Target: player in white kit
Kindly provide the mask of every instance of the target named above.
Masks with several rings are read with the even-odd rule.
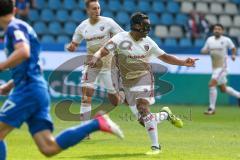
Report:
[[[87,53],[89,57],[86,58],[86,63],[93,54],[98,50],[114,35],[124,30],[112,19],[107,17],[100,16],[100,10],[101,12],[100,6],[98,0],[86,0],[85,4],[86,8],[89,18],[80,23],[80,24],[76,29],[71,42],[67,49],[71,52],[75,51],[80,43],[85,39],[87,43]],[[94,68],[88,68],[85,64],[83,74],[81,81],[82,87],[82,92],[81,107],[80,112],[83,119],[83,123],[90,119],[91,112],[91,108],[92,97],[97,86],[101,86],[103,88],[107,89],[109,99],[115,107],[120,101],[120,97],[124,98],[123,92],[117,90],[119,85],[118,80],[119,77],[117,73],[117,69],[113,67],[112,61],[112,57],[113,56],[109,55],[102,60],[102,64]]]
[[[142,13],[138,12],[133,14],[130,21],[131,31],[129,32],[123,32],[119,33],[112,38],[111,38],[109,42],[97,52],[94,55],[93,59],[89,63],[90,66],[94,66],[97,62],[101,58],[110,54],[114,54],[117,58],[117,62],[123,82],[124,89],[128,103],[131,105],[136,105],[142,120],[151,140],[152,144],[151,151],[147,152],[147,154],[158,154],[161,148],[158,141],[158,137],[157,124],[164,120],[168,120],[177,127],[181,128],[183,125],[182,121],[174,115],[168,107],[164,107],[159,113],[151,113],[149,107],[149,106],[155,102],[154,93],[154,79],[150,64],[150,57],[155,57],[167,63],[175,65],[190,66],[188,67],[194,66],[197,59],[189,58],[182,60],[174,56],[168,54],[161,50],[157,45],[151,38],[147,36],[150,30],[150,22],[148,17]]]
[[[211,57],[212,65],[212,76],[209,85],[209,100],[210,104],[208,110],[203,113],[207,115],[211,115],[215,114],[215,108],[217,96],[217,88],[216,88],[218,85],[221,91],[238,98],[238,102],[240,106],[240,93],[232,88],[232,87],[226,85],[227,83],[227,67],[228,49],[231,49],[232,53],[232,60],[235,61],[236,57],[236,48],[234,44],[231,39],[225,36],[223,36],[224,29],[222,25],[220,24],[216,24],[213,28],[213,33],[214,35],[208,38],[204,46],[201,51],[201,52],[206,54],[209,53]]]

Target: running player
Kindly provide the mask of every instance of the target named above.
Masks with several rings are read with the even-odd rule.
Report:
[[[151,140],[152,144],[151,151],[146,154],[158,154],[161,148],[158,141],[158,137],[157,124],[159,121],[168,120],[176,126],[181,128],[183,125],[182,120],[173,115],[171,111],[167,106],[161,109],[160,113],[154,114],[150,112],[149,106],[153,104],[155,101],[153,90],[154,90],[154,82],[153,75],[151,70],[150,61],[150,57],[156,57],[161,60],[167,63],[175,65],[188,66],[190,67],[195,65],[196,59],[189,58],[182,60],[174,56],[168,54],[161,50],[157,45],[151,38],[147,36],[150,30],[150,22],[148,17],[142,13],[138,12],[132,16],[130,21],[131,31],[129,32],[123,32],[119,33],[109,40],[109,42],[97,52],[94,55],[92,59],[89,63],[90,66],[94,66],[97,62],[101,58],[110,54],[115,54],[117,57],[118,65],[123,83],[125,93],[127,101],[131,105],[136,105],[142,120]]]
[[[15,9],[13,0],[0,0],[0,26],[4,29],[5,33],[4,40],[5,50],[8,57],[6,61],[0,63],[0,71],[10,69],[12,80],[0,87],[0,95],[7,95],[13,89],[8,98],[0,109],[0,160],[6,160],[7,149],[4,140],[6,137],[13,129],[18,128],[25,122],[28,126],[30,132],[36,144],[41,152],[46,156],[52,156],[59,153],[64,150],[79,143],[87,134],[100,130],[114,134],[120,137],[124,137],[121,131],[115,123],[111,121],[109,117],[101,115],[92,120],[90,120],[88,124],[76,126],[65,130],[56,137],[52,136],[53,126],[50,114],[50,99],[48,91],[48,86],[41,73],[40,67],[38,64],[39,59],[40,47],[35,31],[25,22],[14,17]]]
[[[87,43],[87,52],[89,56],[93,55],[97,51],[114,35],[124,30],[112,19],[107,17],[100,16],[101,9],[98,0],[86,0],[85,4],[86,8],[89,18],[85,20],[77,27],[73,36],[72,41],[68,47],[68,50],[72,52],[76,50],[79,44],[85,39]],[[82,81],[82,92],[81,107],[80,112],[84,117],[86,122],[90,117],[91,110],[92,97],[96,88],[96,85],[101,86],[103,83],[103,87],[107,89],[109,99],[115,107],[119,102],[123,100],[124,95],[122,91],[118,92],[118,85],[119,87],[117,70],[112,63],[112,56],[108,55],[102,59],[102,64],[97,67],[93,68],[88,68],[86,65],[83,72]],[[136,116],[137,114],[136,106],[130,106],[130,108]]]
[[[231,39],[225,36],[223,36],[224,29],[222,25],[220,24],[215,24],[213,29],[213,33],[214,35],[208,38],[204,46],[201,51],[201,52],[205,54],[209,53],[211,57],[212,63],[212,70],[213,70],[211,79],[209,85],[209,102],[210,104],[208,110],[203,113],[207,115],[211,115],[215,114],[216,103],[217,97],[217,87],[218,85],[221,91],[237,98],[238,98],[238,102],[240,106],[240,93],[232,88],[232,87],[226,85],[227,83],[227,65],[228,49],[231,49],[232,53],[232,60],[235,61],[236,57],[236,48],[234,44]]]

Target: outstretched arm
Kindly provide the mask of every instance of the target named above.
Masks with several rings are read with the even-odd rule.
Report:
[[[234,62],[236,58],[237,49],[235,47],[231,49],[232,54],[231,57]]]
[[[166,54],[164,54],[158,57],[158,58],[164,62],[170,64],[175,65],[186,66],[191,67],[195,66],[195,62],[200,59],[197,58],[193,59],[195,58],[180,59],[177,57],[172,55]]]

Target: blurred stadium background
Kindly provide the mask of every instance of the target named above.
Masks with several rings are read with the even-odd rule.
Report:
[[[195,57],[200,57],[200,60],[195,68],[191,68],[172,66],[168,66],[168,73],[161,78],[169,82],[174,85],[174,90],[161,97],[157,97],[158,101],[162,103],[181,104],[193,104],[208,105],[208,82],[211,72],[211,65],[209,56],[200,55],[200,49],[203,45],[207,35],[201,36],[198,38],[193,38],[189,36],[187,24],[191,12],[194,11],[204,14],[209,24],[221,23],[225,28],[225,34],[231,37],[237,46],[240,35],[240,0],[203,0],[199,1],[195,0],[100,0],[103,16],[111,17],[122,26],[125,30],[129,30],[129,18],[132,13],[136,11],[142,11],[149,15],[152,24],[152,28],[150,35],[162,49],[169,53],[173,53],[183,57],[190,54]],[[29,13],[29,22],[34,28],[38,34],[43,50],[41,58],[47,79],[52,70],[67,60],[78,55],[85,54],[86,50],[85,46],[85,42],[81,43],[77,54],[71,54],[66,52],[64,46],[71,41],[72,34],[79,23],[83,20],[87,18],[85,11],[84,0],[36,0],[36,7],[31,9]],[[78,99],[78,91],[72,87],[61,88],[63,82],[62,77],[56,77],[55,81],[50,82],[52,99],[59,99],[69,97]],[[240,82],[240,71],[239,67],[240,61],[240,57],[234,63],[229,59],[229,84],[240,91],[240,86],[238,82]],[[219,94],[218,103],[222,105],[231,104],[236,104],[236,99],[229,97],[226,95]],[[68,83],[79,85],[79,72],[77,72],[71,78],[67,79]],[[4,82],[9,76],[7,72],[0,74],[0,79]],[[57,87],[63,93],[54,91]],[[1,50],[4,47],[0,43]],[[0,59],[4,58],[2,53]]]

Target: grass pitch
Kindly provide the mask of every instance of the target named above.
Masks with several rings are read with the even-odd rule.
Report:
[[[159,139],[162,146],[162,153],[154,156],[147,156],[143,154],[150,149],[150,142],[147,134],[144,128],[137,123],[132,117],[128,108],[124,106],[119,107],[110,113],[110,117],[118,123],[122,128],[125,134],[125,140],[120,140],[113,136],[99,132],[91,135],[91,140],[84,141],[52,158],[52,160],[156,160],[160,159],[165,160],[240,160],[240,109],[234,106],[218,106],[216,115],[212,116],[206,116],[202,114],[206,107],[199,106],[175,106],[177,105],[171,107],[172,111],[182,117],[184,121],[184,127],[180,129],[176,128],[166,121],[158,125],[159,135]],[[27,130],[27,126],[23,126],[21,130],[15,130],[6,139],[8,146],[8,160],[43,160],[47,159],[39,153]],[[55,134],[68,127],[79,123],[77,122],[68,122],[62,121],[55,117],[55,113],[52,113],[55,125]],[[156,105],[152,107],[152,111],[156,112],[161,108]],[[75,104],[72,108],[78,108],[79,104]]]

